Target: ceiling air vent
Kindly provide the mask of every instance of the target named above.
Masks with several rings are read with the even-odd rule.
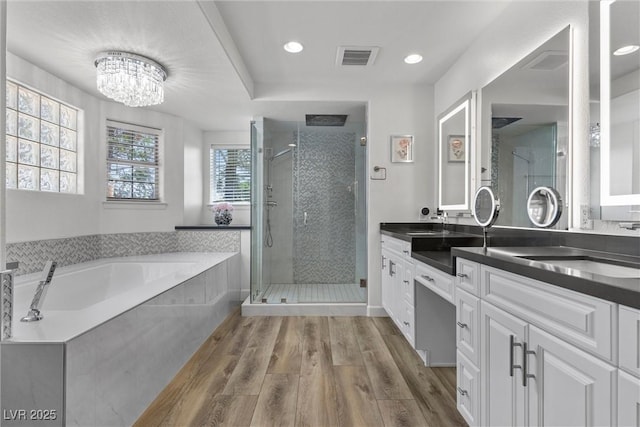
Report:
[[[336,63],[343,66],[369,66],[373,64],[379,50],[379,47],[351,46],[340,46],[338,49]]]

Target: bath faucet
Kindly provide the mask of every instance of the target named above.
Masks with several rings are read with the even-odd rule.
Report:
[[[442,226],[443,230],[445,230],[448,216],[447,211],[444,211],[439,208],[437,208],[435,217],[431,217],[431,219],[437,219],[442,220]]]
[[[43,278],[39,283],[30,306],[30,309],[26,316],[21,319],[22,322],[32,322],[41,320],[43,316],[40,311],[50,283],[53,277],[57,264],[55,261],[47,261],[47,262],[43,271]]]

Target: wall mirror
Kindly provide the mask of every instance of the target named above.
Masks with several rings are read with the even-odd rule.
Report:
[[[591,215],[592,219],[615,220],[640,220],[640,48],[640,3],[635,1],[618,1],[593,2],[590,6],[590,43],[589,47],[590,65],[590,124],[591,128],[589,145],[591,158]]]
[[[495,225],[523,227],[534,227],[527,213],[527,200],[533,189],[542,186],[552,187],[558,190],[563,200],[567,200],[567,167],[569,163],[570,97],[570,28],[566,27],[523,59],[482,89],[481,122],[482,133],[479,164],[479,175],[480,185],[492,186],[501,202],[502,212]],[[568,229],[568,216],[566,212],[554,228]]]
[[[470,92],[446,111],[438,117],[439,160],[438,165],[439,181],[438,196],[438,207],[443,210],[469,210],[471,166],[474,153],[475,139],[473,129],[473,122],[475,115],[475,92]]]

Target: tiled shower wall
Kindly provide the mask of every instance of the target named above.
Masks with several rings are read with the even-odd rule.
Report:
[[[56,260],[59,266],[69,265],[104,258],[174,252],[240,252],[240,231],[233,230],[225,231],[200,231],[182,230],[170,232],[108,234],[83,236],[68,238],[11,243],[7,244],[7,262],[18,261],[20,266],[15,275],[34,273],[41,270],[47,260]]]
[[[328,283],[354,283],[356,251],[355,238],[354,190],[355,174],[355,132],[326,132],[301,131],[299,135],[299,145],[295,151],[294,172],[294,283],[299,284]],[[305,211],[307,215],[307,224],[303,223]]]

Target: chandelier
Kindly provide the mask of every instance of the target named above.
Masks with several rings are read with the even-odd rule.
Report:
[[[97,88],[101,93],[110,98],[131,107],[136,107],[161,104],[164,100],[164,82],[167,77],[166,71],[161,65],[150,59],[143,56],[125,52],[114,51],[102,52],[94,61],[97,69]]]

